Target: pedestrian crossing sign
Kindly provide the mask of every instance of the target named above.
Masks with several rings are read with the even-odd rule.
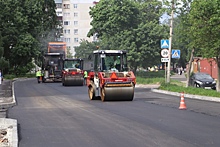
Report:
[[[180,58],[180,50],[172,50],[172,58]]]
[[[169,40],[161,40],[161,48],[169,48]]]

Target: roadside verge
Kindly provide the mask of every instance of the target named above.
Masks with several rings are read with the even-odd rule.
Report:
[[[220,102],[220,98],[218,97],[213,97],[203,96],[188,94],[184,94],[184,97],[192,99],[205,100],[207,101]],[[182,94],[178,92],[173,92],[162,90],[160,90],[152,88],[151,91],[154,92],[166,94],[170,95],[179,96]]]

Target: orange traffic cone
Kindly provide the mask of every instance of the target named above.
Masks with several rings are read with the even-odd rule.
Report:
[[[181,110],[185,110],[186,109],[186,105],[184,99],[184,92],[182,92],[181,95],[181,99],[179,109]]]

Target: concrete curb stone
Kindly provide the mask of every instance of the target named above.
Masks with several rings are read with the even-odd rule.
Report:
[[[207,101],[220,102],[220,98],[218,97],[213,97],[203,96],[188,94],[184,94],[184,97],[192,99],[204,100]],[[154,92],[166,94],[170,95],[179,96],[182,94],[178,92],[173,92],[162,90],[155,89],[151,89],[152,92]]]
[[[0,116],[4,118],[0,118],[0,131],[2,130],[6,130],[7,132],[7,133],[4,137],[5,141],[3,143],[1,140],[0,145],[0,146],[5,147],[18,147],[18,133],[17,124],[17,120],[15,119],[6,118],[7,116],[7,109],[16,105],[16,103],[14,91],[14,82],[17,80],[12,80],[12,85],[10,90],[12,90],[12,96],[10,97],[5,97],[1,98],[0,106],[0,110],[5,111],[5,114],[3,111],[3,115],[5,116]]]
[[[0,118],[0,122],[1,126],[0,125],[0,130],[6,130],[7,134],[2,138],[7,140],[4,142],[0,142],[0,146],[5,147],[16,147],[18,146],[17,125],[17,120],[13,119],[5,118]]]

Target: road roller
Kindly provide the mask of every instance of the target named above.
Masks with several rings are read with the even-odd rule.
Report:
[[[127,61],[127,52],[123,50],[95,50],[94,52],[93,50],[94,60],[94,70],[89,72],[88,75],[87,79],[88,93],[89,97],[91,100],[100,99],[103,101],[132,101],[134,96],[134,90],[136,82],[136,78],[133,72],[128,70]]]
[[[76,59],[64,59],[63,63],[62,78],[62,85],[65,86],[83,86],[84,82],[84,78],[83,65],[83,59],[79,58],[74,58]]]

